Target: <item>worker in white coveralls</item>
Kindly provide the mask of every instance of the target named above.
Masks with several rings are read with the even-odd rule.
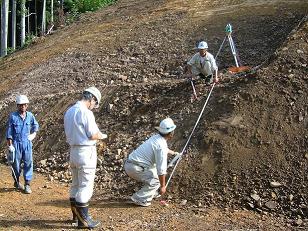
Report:
[[[143,143],[129,155],[125,163],[124,167],[126,172],[128,176],[144,184],[142,188],[131,196],[131,200],[137,205],[146,207],[150,205],[153,198],[163,194],[166,192],[166,184],[167,160],[167,154],[179,154],[173,151],[168,148],[167,141],[173,138],[176,126],[171,118],[167,118],[162,120],[159,127],[154,127],[158,130],[158,134],[153,135]],[[159,193],[157,192],[159,188]]]
[[[32,145],[32,141],[36,136],[36,134],[39,128],[39,125],[34,116],[31,112],[27,111],[29,101],[26,95],[18,95],[16,98],[17,110],[9,115],[6,136],[9,154],[11,159],[10,163],[12,167],[12,174],[14,178],[14,187],[20,190],[24,190],[25,194],[30,194],[32,191],[30,185],[33,175],[33,166]],[[19,178],[21,174],[22,168],[23,168],[23,174],[25,183],[24,187],[19,181]],[[23,162],[23,166],[21,169],[22,164]]]
[[[107,138],[108,135],[101,133],[96,123],[94,115],[92,111],[94,108],[98,108],[101,98],[101,93],[95,86],[85,89],[82,95],[82,99],[68,109],[64,116],[64,127],[67,141],[70,146],[70,165],[72,176],[72,182],[70,190],[70,196],[71,208],[73,215],[73,219],[74,221],[78,220],[78,228],[88,228],[90,229],[99,226],[100,222],[92,219],[88,211],[89,205],[89,201],[92,197],[94,185],[94,181],[97,162],[97,155],[96,144],[97,140]]]
[[[194,55],[188,62],[188,76],[194,80],[200,78],[205,80],[205,83],[207,83],[211,84],[213,81],[218,82],[218,68],[216,64],[216,62],[213,55],[207,51],[208,49],[208,45],[205,41],[201,41],[198,45],[197,49],[198,48],[199,52]]]

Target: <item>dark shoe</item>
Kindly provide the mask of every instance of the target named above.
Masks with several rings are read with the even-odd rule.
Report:
[[[200,73],[199,76],[199,78],[204,79],[206,79],[206,76],[204,74]]]
[[[76,226],[78,225],[78,220],[77,216],[76,212],[77,214],[76,207],[76,202],[75,198],[70,198],[70,202],[72,214],[73,215],[72,222],[73,225]]]
[[[21,183],[17,182],[19,183],[14,182],[14,188],[16,188],[18,190],[22,190],[23,192],[24,188],[24,187]]]
[[[209,84],[210,86],[213,81],[213,75],[210,75],[206,76],[202,74],[199,74],[201,80],[202,79],[204,83],[204,84],[208,86]]]
[[[25,187],[24,191],[25,190],[24,192],[27,194],[31,194],[32,192],[30,185],[26,184]]]
[[[83,229],[92,229],[97,227],[100,225],[100,221],[96,221],[92,219],[88,212],[88,207],[90,206],[86,203],[80,203],[76,202],[76,213],[78,220],[78,228]]]

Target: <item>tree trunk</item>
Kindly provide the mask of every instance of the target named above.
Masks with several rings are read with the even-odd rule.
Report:
[[[35,1],[35,36],[38,36],[38,17],[37,14],[38,16],[37,4],[37,0],[33,0]]]
[[[41,32],[42,37],[44,34],[45,36],[46,28],[46,0],[43,0],[43,4],[42,15]]]
[[[25,4],[25,0],[21,0],[21,20],[20,24],[21,30],[21,47],[23,47],[25,43],[25,34],[26,36],[25,29],[26,29],[25,26],[25,17],[26,11]]]
[[[11,22],[11,39],[12,39],[11,43],[11,47],[14,51],[16,48],[16,0],[13,0],[11,1],[12,5]]]
[[[53,0],[51,0],[51,20],[50,18],[51,22],[51,25],[55,24],[54,23],[54,15],[53,11],[54,13],[53,6]]]
[[[7,48],[8,30],[8,16],[9,4],[9,0],[2,0],[1,5],[1,49],[0,56],[2,57],[7,55]]]

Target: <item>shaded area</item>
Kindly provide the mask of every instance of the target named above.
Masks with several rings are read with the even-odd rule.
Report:
[[[72,229],[72,226],[69,221],[49,220],[43,220],[37,219],[39,220],[0,220],[0,228],[8,229],[11,228],[16,228],[20,227],[27,228],[33,230],[42,230],[42,228],[45,230],[64,229]]]

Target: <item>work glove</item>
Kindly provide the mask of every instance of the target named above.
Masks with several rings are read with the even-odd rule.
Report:
[[[99,136],[100,138],[98,139],[106,139],[108,137],[107,134],[102,134],[104,133],[99,132]]]
[[[178,160],[179,159],[182,157],[182,153],[175,152],[177,153],[174,154],[176,154],[174,158],[172,159],[168,165],[168,168],[171,167],[175,166],[174,165]]]
[[[36,132],[33,133],[28,135],[28,140],[31,141],[36,137]]]
[[[15,152],[15,149],[13,145],[10,145],[8,148],[9,152],[13,152],[11,153]]]
[[[13,145],[11,145],[8,147],[7,158],[7,162],[10,166],[11,165],[14,163],[15,159],[15,149]]]

